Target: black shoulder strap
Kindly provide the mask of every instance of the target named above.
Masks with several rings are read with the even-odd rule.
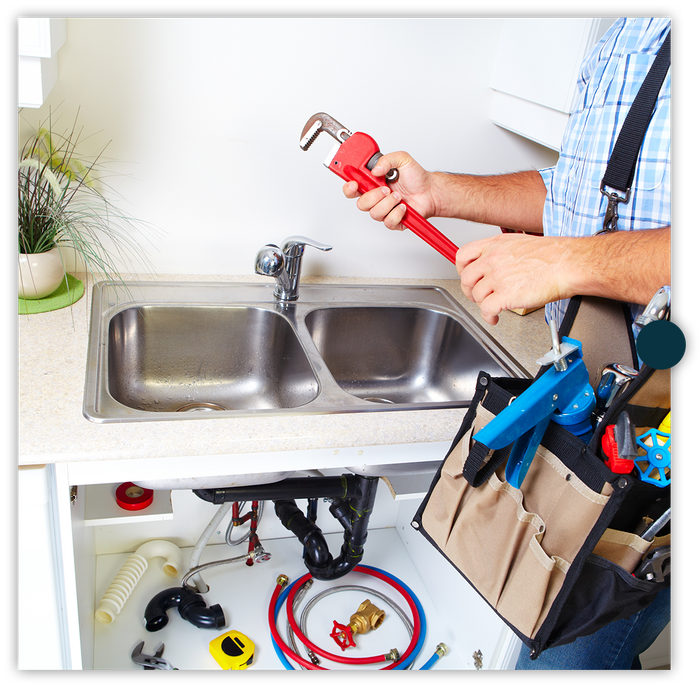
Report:
[[[626,203],[629,199],[629,193],[634,175],[640,148],[653,113],[660,90],[670,66],[671,56],[671,31],[669,30],[665,40],[656,57],[630,109],[621,129],[609,160],[607,168],[602,180],[600,189],[609,201],[604,223],[604,230],[615,230],[617,218],[616,206],[620,202]]]
[[[630,188],[632,181],[639,151],[654,110],[658,95],[670,65],[671,34],[670,30],[657,56],[631,107],[623,125],[612,153],[603,180],[604,185],[623,192]]]

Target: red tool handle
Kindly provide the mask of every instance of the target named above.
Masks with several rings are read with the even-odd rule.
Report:
[[[614,434],[615,429],[615,425],[609,425],[606,429],[601,441],[601,445],[605,459],[605,463],[614,473],[621,474],[629,474],[634,468],[635,464],[633,460],[619,457],[618,444]]]
[[[359,192],[363,193],[383,185],[381,179],[373,176],[367,166],[368,162],[379,150],[377,143],[368,135],[361,132],[356,132],[347,139],[339,148],[329,167],[336,174],[346,181],[357,181],[359,188]],[[435,249],[451,262],[455,263],[458,247],[446,237],[430,223],[407,204],[406,211],[402,224]]]

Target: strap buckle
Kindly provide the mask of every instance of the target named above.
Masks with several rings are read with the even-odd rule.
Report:
[[[617,222],[619,218],[617,207],[620,202],[625,203],[629,202],[630,192],[630,188],[627,189],[624,196],[622,196],[614,190],[610,191],[606,191],[605,184],[601,184],[600,189],[601,193],[608,199],[608,203],[603,224],[603,229],[596,233],[613,232],[617,231]]]

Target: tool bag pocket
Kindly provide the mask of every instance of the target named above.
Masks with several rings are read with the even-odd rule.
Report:
[[[484,372],[479,375],[475,394],[464,421],[413,520],[413,525],[440,551],[533,652],[533,658],[545,649],[593,632],[613,620],[645,607],[662,586],[635,579],[627,568],[636,566],[646,547],[635,534],[620,531],[614,522],[637,524],[649,497],[636,495],[648,488],[632,477],[614,475],[588,445],[556,423],[550,423],[519,490],[505,481],[505,466],[511,447],[493,451],[473,441],[473,436],[532,382],[509,378],[492,378]]]

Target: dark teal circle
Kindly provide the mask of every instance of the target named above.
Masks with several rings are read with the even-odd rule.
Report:
[[[675,366],[682,358],[685,352],[686,346],[685,338],[680,328],[670,321],[661,320],[651,322],[643,327],[640,331],[637,338],[637,350],[641,361],[651,368],[664,370]]]

